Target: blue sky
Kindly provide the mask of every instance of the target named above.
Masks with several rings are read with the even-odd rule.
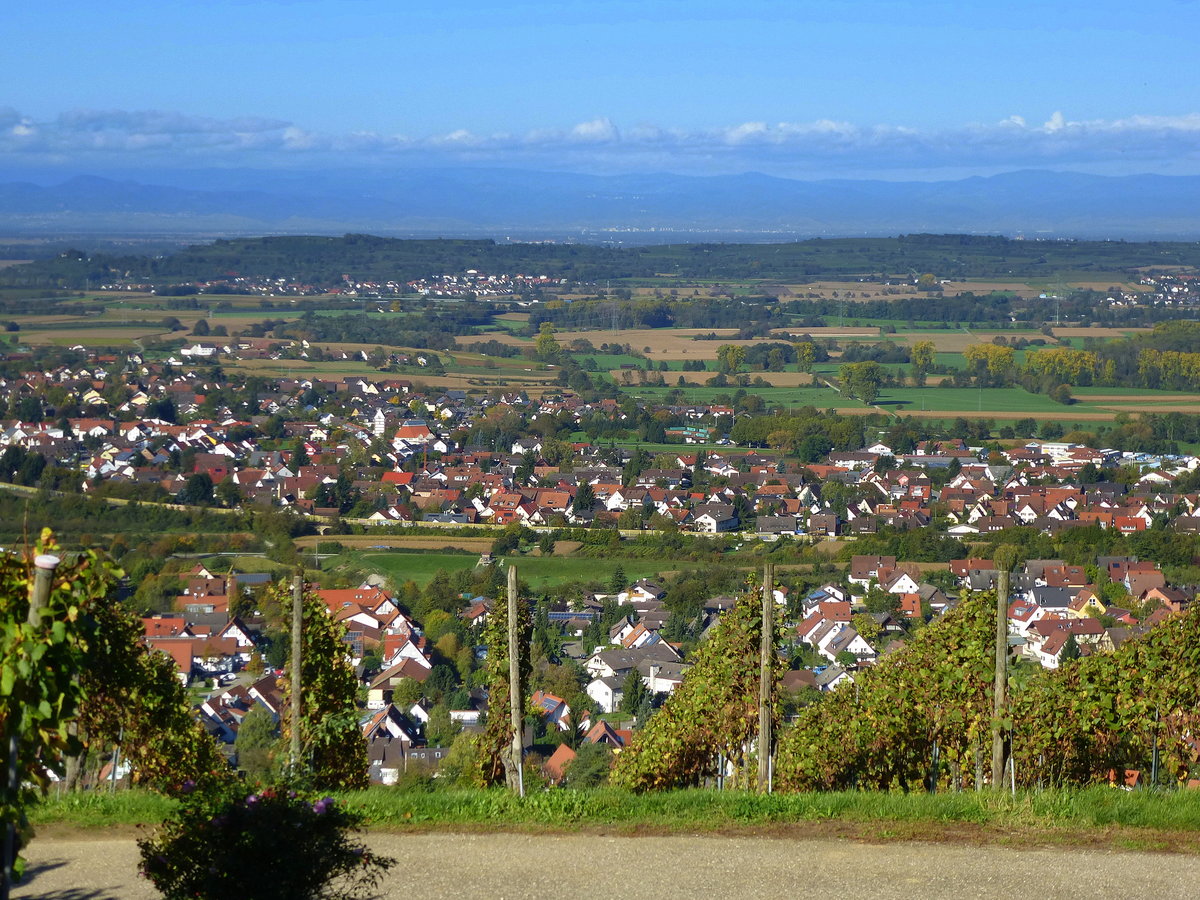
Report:
[[[1200,174],[1200,96],[1193,67],[1200,12],[1197,0],[960,2],[881,0],[683,0],[519,2],[386,0],[122,0],[117,4],[51,0],[41,4],[7,4],[0,18],[7,36],[0,105],[0,168],[78,171],[177,166],[317,167],[322,166],[492,165],[586,171],[762,172],[800,177],[951,178],[1033,167],[1111,173]]]

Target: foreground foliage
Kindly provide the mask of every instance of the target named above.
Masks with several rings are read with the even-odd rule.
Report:
[[[0,770],[5,778],[0,799],[0,824],[16,829],[20,845],[28,810],[48,789],[52,774],[63,775],[63,755],[76,751],[79,745],[69,728],[83,698],[83,690],[75,676],[97,631],[90,612],[103,602],[116,578],[113,569],[92,552],[60,564],[55,571],[46,603],[30,616],[34,579],[33,556],[62,552],[47,529],[29,558],[0,553]],[[23,862],[20,858],[4,860],[18,879],[22,873]]]
[[[330,797],[320,798],[281,787],[247,793],[244,787],[232,784],[187,793],[174,814],[150,837],[138,841],[143,873],[167,899],[230,900],[306,900],[310,898],[352,898],[373,887],[394,861],[372,855],[349,837],[361,822],[361,816]]]

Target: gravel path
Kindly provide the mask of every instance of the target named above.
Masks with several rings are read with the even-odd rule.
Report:
[[[813,896],[963,900],[967,898],[1194,898],[1200,890],[1200,858],[1186,855],[1055,849],[1026,850],[914,843],[865,844],[853,841],[700,836],[638,837],[592,835],[436,834],[373,834],[367,839],[373,850],[399,859],[381,895],[385,898],[509,898],[513,900],[619,897],[623,900],[663,900],[686,897],[787,898]],[[48,839],[35,839],[29,848],[31,875],[13,897],[64,900],[152,900],[159,895],[136,872],[137,852],[133,839]]]

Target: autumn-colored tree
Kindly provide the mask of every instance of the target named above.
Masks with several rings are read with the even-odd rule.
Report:
[[[554,327],[548,322],[543,322],[535,342],[535,352],[538,358],[544,361],[550,361],[557,358],[560,352],[560,347],[554,336]]]
[[[798,370],[802,372],[811,372],[815,361],[815,350],[813,344],[808,341],[795,343],[793,347],[796,353]]]
[[[737,372],[745,362],[746,354],[746,349],[744,345],[726,344],[717,348],[717,356],[719,371],[726,374],[732,374]]]
[[[936,347],[932,341],[924,340],[914,343],[910,351],[910,358],[914,380],[919,385],[924,385],[929,370],[933,367],[936,357]]]

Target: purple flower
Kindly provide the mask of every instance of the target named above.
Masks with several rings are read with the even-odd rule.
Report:
[[[247,807],[252,807],[256,805],[259,801],[259,797],[255,794],[252,794],[246,797],[245,803]]]
[[[336,802],[330,797],[326,797],[313,804],[312,808],[314,812],[320,815],[325,813]]]
[[[195,781],[191,779],[187,779],[179,788],[179,793],[186,795],[196,791],[196,785]]]

